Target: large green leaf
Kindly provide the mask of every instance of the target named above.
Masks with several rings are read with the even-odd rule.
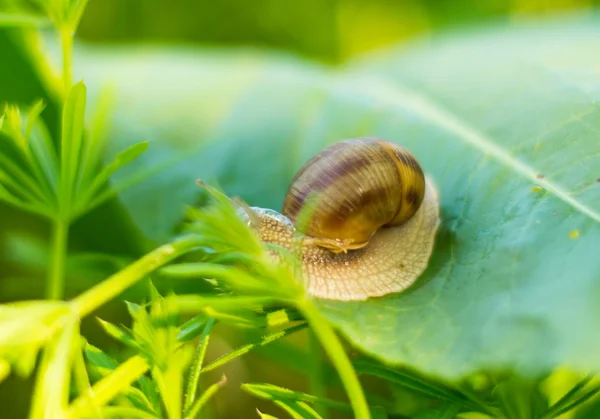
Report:
[[[600,265],[596,259],[600,248],[600,60],[600,32],[597,18],[580,18],[458,33],[415,42],[334,70],[290,58],[239,51],[225,54],[193,50],[170,51],[88,50],[81,65],[90,87],[110,80],[116,87],[117,106],[114,121],[115,151],[127,141],[151,140],[148,155],[129,166],[143,178],[153,170],[155,174],[120,196],[138,225],[152,238],[163,241],[180,221],[184,203],[193,203],[199,192],[193,182],[197,176],[219,184],[230,194],[237,194],[252,204],[278,208],[290,179],[302,163],[329,142],[369,134],[394,140],[411,149],[439,186],[443,221],[429,268],[415,286],[401,294],[356,303],[321,302],[324,312],[355,345],[387,362],[402,364],[449,379],[458,379],[477,371],[510,368],[525,374],[542,373],[559,365],[586,372],[600,368],[600,352],[591,350],[600,345]]]
[[[323,304],[330,316],[351,339],[386,361],[404,363],[445,377],[456,378],[480,369],[513,368],[527,375],[562,365],[584,372],[600,368],[600,355],[588,349],[600,343],[599,327],[600,267],[596,256],[600,248],[600,77],[597,57],[591,52],[600,49],[597,21],[568,25],[551,22],[545,29],[530,27],[486,33],[475,32],[443,40],[419,43],[402,53],[392,51],[361,67],[361,71],[380,75],[378,95],[389,110],[382,127],[385,134],[397,138],[414,151],[437,182],[441,192],[443,221],[434,256],[422,281],[407,293],[358,304]]]

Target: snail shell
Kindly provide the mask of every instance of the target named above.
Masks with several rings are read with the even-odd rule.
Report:
[[[302,232],[311,238],[313,243],[337,252],[364,247],[372,236],[380,227],[401,225],[413,216],[422,203],[425,191],[425,178],[417,161],[409,152],[396,144],[374,138],[359,138],[338,142],[326,148],[302,167],[293,180],[285,197],[282,213],[296,223],[299,214],[304,210],[310,211],[310,219]],[[312,197],[316,199],[314,207],[307,210],[307,204]]]
[[[433,249],[435,236],[439,223],[438,195],[432,181],[425,177],[414,157],[397,145],[382,140],[361,138],[339,142],[325,149],[303,167],[293,181],[285,200],[283,214],[272,210],[252,207],[248,223],[256,230],[262,242],[278,244],[293,252],[299,252],[305,285],[309,294],[319,298],[339,300],[362,300],[404,290],[412,284],[426,268]],[[317,200],[314,208],[309,208],[310,218],[299,239],[294,223],[313,192]]]

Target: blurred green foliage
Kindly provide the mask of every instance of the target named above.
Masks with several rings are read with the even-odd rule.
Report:
[[[600,4],[598,0],[361,0],[306,0],[301,2],[273,0],[224,0],[215,2],[180,0],[97,0],[90,2],[87,12],[82,21],[79,34],[82,39],[99,42],[122,42],[126,41],[196,43],[215,45],[248,45],[289,50],[327,62],[339,62],[357,54],[390,44],[409,37],[453,26],[471,24],[493,19],[505,20],[580,9]]]

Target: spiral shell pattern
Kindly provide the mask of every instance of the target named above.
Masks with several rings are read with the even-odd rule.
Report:
[[[338,142],[326,148],[303,166],[292,181],[285,198],[282,213],[293,221],[299,229],[318,245],[337,252],[364,247],[376,231],[382,227],[396,226],[407,222],[418,210],[425,195],[425,179],[422,169],[414,157],[405,149],[394,143],[375,138],[358,138]],[[306,224],[300,226],[295,222],[304,211],[310,211]]]

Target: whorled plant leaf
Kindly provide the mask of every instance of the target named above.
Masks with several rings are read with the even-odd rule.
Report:
[[[149,138],[150,153],[125,169],[147,179],[120,196],[135,221],[152,239],[163,240],[171,234],[182,216],[184,204],[194,203],[200,194],[193,182],[196,177],[218,182],[229,195],[241,195],[249,204],[278,209],[293,173],[309,158],[330,142],[369,134],[399,142],[415,154],[439,188],[442,220],[433,256],[423,277],[406,292],[356,303],[322,302],[324,312],[356,346],[388,363],[401,364],[448,379],[460,379],[474,372],[510,368],[526,374],[540,374],[560,365],[583,373],[600,369],[600,352],[592,350],[600,344],[600,264],[596,261],[600,242],[600,121],[599,20],[596,16],[534,25],[525,23],[434,37],[361,59],[335,71],[294,59],[243,52],[160,51],[90,50],[83,54],[81,70],[91,87],[112,82],[118,91],[113,134],[116,151],[132,138]]]

